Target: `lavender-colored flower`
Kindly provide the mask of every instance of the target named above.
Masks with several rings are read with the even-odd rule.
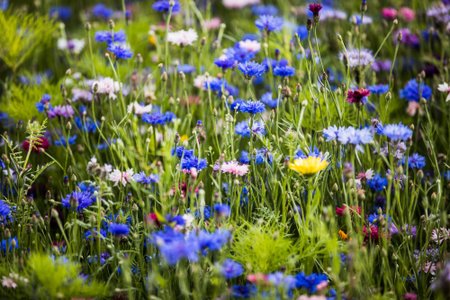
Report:
[[[382,133],[382,135],[384,135],[390,139],[392,141],[406,141],[410,138],[411,138],[413,132],[410,128],[400,123],[398,124],[390,124],[383,126]]]
[[[236,124],[235,127],[235,133],[243,137],[250,137],[251,134],[249,126],[249,120],[245,121],[243,121]],[[260,121],[256,121],[253,123],[252,130],[252,134],[257,135],[262,135],[262,136],[266,134],[266,131],[264,125],[265,124]]]
[[[415,153],[408,157],[408,167],[414,169],[421,169],[425,167],[426,166],[426,162],[425,157],[418,154],[419,153]]]
[[[374,58],[371,51],[367,49],[362,48],[360,49],[355,48],[351,48],[344,52],[340,53],[339,56],[340,60],[345,62],[348,66],[348,67],[353,68],[370,66],[374,63]]]
[[[74,111],[71,105],[59,105],[55,107],[50,109],[47,111],[47,115],[50,119],[53,118],[57,117],[70,118],[74,115]]]
[[[281,101],[280,102],[277,98],[273,99],[272,97],[272,93],[270,92],[264,93],[261,97],[260,101],[270,108],[273,109],[277,108],[280,105]]]
[[[273,16],[271,15],[262,15],[256,20],[255,24],[258,29],[262,31],[270,32],[274,32],[279,31],[281,30],[283,26],[283,22],[284,22],[282,18]]]
[[[143,172],[139,172],[141,173],[134,174],[133,177],[134,181],[146,185],[157,183],[159,180],[159,176],[156,174],[152,174],[148,176]]]

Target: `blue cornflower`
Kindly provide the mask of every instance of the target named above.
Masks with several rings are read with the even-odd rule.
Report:
[[[211,233],[204,230],[201,230],[198,235],[198,241],[200,248],[204,254],[206,249],[207,250],[216,251],[221,249],[227,244],[231,237],[231,233],[227,230],[220,229],[213,232]]]
[[[88,192],[92,194],[98,190],[98,187],[97,187],[92,183],[88,181],[86,182],[81,182],[77,185],[81,192]]]
[[[379,84],[377,85],[373,85],[368,87],[368,91],[369,90],[371,94],[379,95],[387,93],[389,90],[389,85],[387,84]]]
[[[302,26],[298,26],[295,32],[298,36],[301,41],[305,40],[308,36],[309,32],[306,26],[304,25],[300,25]]]
[[[254,159],[256,165],[260,165],[265,163],[272,164],[273,160],[273,155],[265,148],[261,148],[256,150],[256,154]]]
[[[157,0],[152,6],[153,10],[160,12],[169,13],[171,10],[172,14],[176,14],[181,11],[181,6],[178,0],[174,0],[173,6],[171,9],[170,0]]]
[[[418,154],[419,153],[413,153],[408,159],[408,167],[414,169],[421,169],[425,167],[426,165],[426,161],[425,157]]]
[[[276,16],[278,13],[278,8],[273,5],[256,5],[252,7],[252,13],[257,16],[266,15],[271,15]]]
[[[334,141],[339,141],[342,145],[352,144],[356,146],[359,151],[362,151],[362,145],[369,144],[373,142],[373,133],[369,128],[365,128],[357,129],[353,127],[341,127],[331,126],[323,130],[323,136],[327,142]]]
[[[239,63],[243,63],[249,61],[255,57],[256,53],[257,52],[249,51],[248,49],[242,48],[240,47],[240,43],[236,43],[236,44],[233,48],[229,48],[225,49],[224,53],[225,56],[230,58],[233,59]]]
[[[9,205],[2,200],[0,200],[0,224],[1,224],[10,219],[11,219],[11,209]]]
[[[201,159],[197,158],[194,154],[194,150],[188,150],[181,146],[178,147],[172,150],[172,155],[176,155],[180,160],[181,158],[180,166],[182,170],[186,172],[190,172],[191,169],[195,169],[199,171],[206,168],[207,164],[206,159]]]
[[[113,16],[114,12],[112,9],[101,3],[97,4],[92,8],[92,15],[97,18],[102,18],[100,19],[108,20]]]
[[[77,140],[77,135],[72,135],[74,136],[69,136],[67,140],[64,136],[62,136],[57,140],[54,141],[54,145],[57,146],[64,146],[71,145],[75,144],[76,138]]]
[[[185,74],[189,74],[194,72],[196,71],[196,67],[188,64],[184,64],[182,65],[178,65],[177,68],[177,72],[181,72]]]
[[[5,11],[8,8],[9,4],[9,0],[1,0],[0,3],[0,9],[1,11]]]
[[[203,213],[200,208],[197,208],[194,213],[194,215],[197,219],[201,219],[202,218],[207,221],[208,220],[210,219],[211,215],[211,209],[207,204],[203,209]],[[190,209],[188,209],[187,211],[189,214],[190,210]]]
[[[307,275],[306,276],[304,272],[300,272],[295,276],[296,280],[296,287],[299,288],[303,288],[307,290],[311,294],[316,292],[317,290],[317,286],[322,283],[328,281],[328,277],[324,274],[320,274],[314,273]]]
[[[97,123],[93,121],[90,117],[86,117],[85,120],[77,116],[74,119],[76,126],[81,130],[85,132],[91,133],[95,133],[99,125],[98,121]]]
[[[272,93],[270,92],[266,92],[268,93],[263,94],[260,101],[264,103],[267,106],[272,109],[274,109],[278,107],[280,105],[281,101],[280,102],[277,98],[273,99],[272,97]]]
[[[97,31],[95,34],[95,40],[98,42],[104,42],[108,44],[110,44],[114,42],[121,43],[127,42],[126,41],[126,36],[124,31],[123,30],[119,30],[118,32],[113,33],[110,31]]]
[[[387,178],[381,177],[380,174],[375,174],[372,179],[367,180],[367,183],[372,190],[376,192],[380,192],[384,190],[387,186],[388,185],[388,181]]]
[[[234,108],[239,112],[252,114],[253,115],[261,113],[265,111],[265,104],[259,101],[243,101],[240,103]]]
[[[204,83],[204,87],[206,90],[210,90],[215,92],[219,95],[217,96],[222,96],[222,95],[224,91],[225,95],[237,96],[239,92],[239,90],[235,87],[227,83],[227,81],[223,79],[219,79],[215,78],[211,80]]]
[[[279,17],[275,17],[270,15],[262,15],[256,20],[255,24],[258,29],[262,31],[272,32],[279,31],[282,29],[283,25],[283,19]]]
[[[413,80],[408,81],[404,88],[400,90],[400,98],[408,101],[412,101],[419,102],[421,98],[428,100],[431,98],[432,93],[432,89],[427,85],[422,82],[418,83],[416,79],[411,79]]]
[[[90,230],[92,229],[86,230],[86,232],[84,234],[85,239],[88,240],[93,240],[97,238],[104,239],[107,235],[107,234],[106,230],[102,229],[101,228],[99,232],[95,227],[94,229]]]
[[[253,61],[248,61],[250,62],[240,63],[238,65],[238,69],[243,73],[246,78],[258,77],[262,76],[265,72],[266,70],[264,66],[264,65],[258,63]]]
[[[70,7],[66,6],[54,6],[50,8],[49,13],[50,18],[54,18],[58,19],[62,21],[67,21],[71,18],[72,14],[72,10]]]
[[[238,263],[233,260],[229,259],[226,259],[222,264],[220,267],[220,271],[221,273],[227,280],[232,279],[238,277],[243,274],[244,270],[241,264]]]
[[[294,68],[290,66],[278,66],[274,68],[273,72],[275,76],[282,77],[290,77],[295,75],[295,68]]]
[[[176,118],[175,114],[171,112],[161,113],[162,112],[158,111],[155,112],[143,114],[141,118],[142,118],[143,121],[152,125],[164,125],[171,122]]]
[[[36,103],[36,107],[39,113],[40,112],[44,112],[46,108],[46,107],[50,105],[49,103],[51,99],[51,96],[47,94],[44,94],[41,98],[41,100],[40,101]]]
[[[231,289],[231,294],[233,298],[242,298],[247,299],[252,297],[256,295],[257,293],[257,288],[255,285],[248,283],[244,285],[233,285]]]
[[[133,52],[130,50],[129,46],[124,43],[115,42],[110,44],[109,43],[107,50],[113,54],[114,54],[115,58],[117,59],[121,59],[125,60],[129,59],[133,56]]]
[[[219,67],[223,69],[221,70],[225,70],[234,67],[236,60],[232,57],[226,56],[224,55],[214,60],[214,64]]]
[[[249,121],[247,120],[248,121],[243,121],[236,124],[235,127],[235,133],[243,137],[250,137],[251,134],[249,126]],[[266,134],[265,128],[263,123],[260,121],[255,121],[253,124],[252,129],[252,133],[256,135],[260,135],[262,136]]]
[[[81,212],[86,208],[92,205],[96,200],[96,198],[92,193],[88,192],[78,192],[76,191],[66,195],[66,197],[62,199],[62,205],[67,208],[72,208],[77,210],[77,212]]]
[[[130,230],[128,225],[126,224],[116,223],[113,223],[109,224],[108,232],[115,236],[126,236],[128,235]]]
[[[13,243],[14,245],[14,249],[18,249],[19,245],[17,237],[9,237],[11,238],[1,240],[1,244],[0,248],[3,253],[6,253],[7,249],[9,252],[13,250]]]
[[[133,178],[136,182],[147,185],[157,183],[159,180],[159,175],[155,174],[152,174],[148,176],[143,172],[141,172],[134,175]]]
[[[250,164],[251,160],[249,156],[249,153],[247,151],[243,151],[242,150],[241,155],[239,159],[239,162],[243,164]]]
[[[383,126],[381,135],[384,135],[393,141],[406,141],[412,137],[413,131],[408,127],[400,123],[398,124],[390,124]]]
[[[231,211],[230,206],[226,204],[215,204],[213,208],[216,215],[217,215],[221,217],[227,217],[230,215]]]

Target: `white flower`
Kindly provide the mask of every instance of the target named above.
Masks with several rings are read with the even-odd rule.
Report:
[[[242,49],[244,49],[250,52],[256,53],[260,51],[261,47],[261,45],[258,41],[252,40],[247,40],[249,39],[242,41],[239,42],[239,47]]]
[[[223,0],[223,5],[228,8],[242,8],[249,5],[259,4],[260,2],[260,0]]]
[[[16,282],[12,279],[8,277],[3,276],[2,279],[2,286],[7,288],[11,288],[15,289],[17,286]]]
[[[150,104],[145,106],[135,101],[135,102],[129,104],[127,108],[128,113],[133,113],[136,115],[141,115],[146,113],[150,113],[152,110],[152,105]]]
[[[444,83],[438,85],[438,90],[441,92],[446,93],[448,94],[446,100],[446,102],[450,101],[450,85],[449,87],[448,83],[444,82]]]
[[[174,32],[169,32],[167,37],[167,41],[173,44],[180,46],[184,46],[191,45],[198,39],[198,35],[196,31],[194,29],[193,29],[186,30],[182,30]]]
[[[114,171],[109,174],[109,180],[115,183],[113,184],[116,186],[120,183],[124,186],[125,186],[129,183],[135,179],[133,179],[134,171],[131,169],[129,169],[123,172],[117,169],[114,170]]]
[[[437,228],[433,229],[432,233],[431,238],[434,242],[440,244],[444,241],[450,239],[450,230],[446,228],[442,227],[444,228]]]
[[[212,78],[210,76],[204,75],[198,75],[194,80],[194,86],[200,89],[205,89],[205,83],[210,82],[211,82]]]
[[[121,85],[119,82],[115,81],[111,78],[107,77],[108,78],[103,78],[97,81],[94,81],[92,85],[92,89],[95,93],[95,89],[96,87],[96,93],[108,95],[109,98],[115,100],[117,97],[116,93],[120,91],[120,87]]]
[[[71,39],[59,38],[57,41],[57,45],[58,49],[65,51],[69,51],[69,52],[74,54],[78,54],[83,50],[85,45],[85,41],[82,39]]]

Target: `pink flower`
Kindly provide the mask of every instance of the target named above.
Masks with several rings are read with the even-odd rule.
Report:
[[[222,173],[227,173],[232,174],[238,176],[242,176],[246,175],[249,171],[249,166],[244,164],[245,165],[242,165],[235,161],[229,161],[231,162],[226,162],[222,164],[221,169]]]
[[[381,12],[384,19],[391,21],[393,21],[397,16],[398,11],[394,8],[383,8]]]
[[[411,8],[407,7],[402,7],[401,9],[400,7],[399,14],[400,16],[404,21],[409,22],[413,21],[415,18],[415,13]]]
[[[109,176],[109,180],[114,182],[115,187],[116,186],[120,183],[124,186],[125,186],[132,181],[133,181],[133,177],[134,173],[132,169],[128,169],[128,170],[123,172],[117,169],[115,169]]]
[[[215,17],[213,18],[204,22],[204,27],[205,25],[206,29],[216,29],[220,27],[221,23],[221,22],[220,18]]]
[[[413,116],[415,116],[418,110],[420,116],[424,114],[423,110],[420,105],[420,103],[413,101],[409,101],[408,103],[408,107],[406,111],[408,115]]]

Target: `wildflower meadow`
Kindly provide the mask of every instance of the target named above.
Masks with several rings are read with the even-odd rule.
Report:
[[[141,299],[158,300],[293,299],[297,300],[372,299],[450,299],[450,73],[450,1],[446,0],[122,0],[80,1],[58,0],[0,0],[0,299]]]

